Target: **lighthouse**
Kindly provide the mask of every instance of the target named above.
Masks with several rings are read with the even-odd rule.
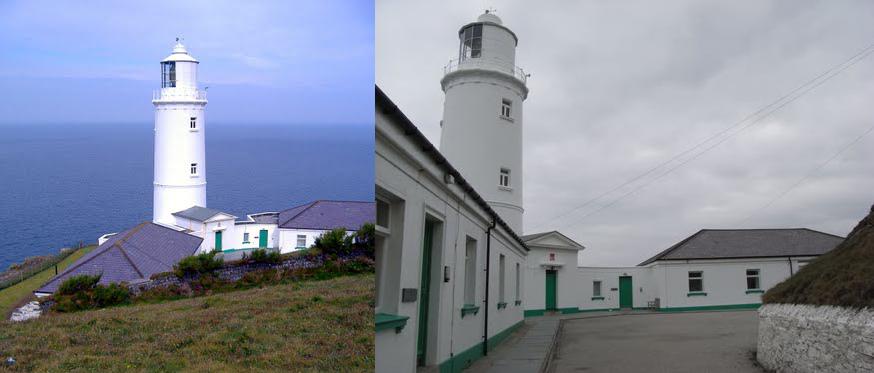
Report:
[[[206,207],[205,108],[207,101],[205,91],[199,90],[197,83],[197,70],[199,62],[189,54],[184,45],[178,39],[171,54],[160,63],[161,71],[161,88],[153,93],[152,102],[155,108],[154,179],[153,222],[172,226],[176,221],[171,214],[194,206]]]
[[[522,234],[523,222],[522,144],[523,124],[523,103],[529,93],[526,84],[527,76],[522,69],[515,65],[515,50],[518,43],[517,36],[492,12],[487,11],[474,22],[465,25],[458,31],[459,43],[458,56],[445,67],[441,84],[445,97],[441,134],[440,151],[514,231]]]

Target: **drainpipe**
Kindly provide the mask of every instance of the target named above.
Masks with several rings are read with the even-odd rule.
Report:
[[[789,264],[790,274],[790,276],[794,275],[794,272],[792,262],[792,258],[790,257],[788,257],[787,260]]]
[[[489,290],[490,268],[490,253],[491,231],[497,226],[494,217],[491,224],[488,228],[487,231],[486,260],[486,266],[485,271],[486,275],[485,284],[484,313],[483,340],[483,356],[487,356],[488,352],[487,348],[488,336],[488,326],[489,304]]]

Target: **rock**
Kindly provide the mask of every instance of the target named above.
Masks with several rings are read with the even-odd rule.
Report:
[[[38,301],[32,301],[15,310],[11,315],[10,320],[16,322],[37,318],[42,314],[42,310]]]
[[[16,360],[12,357],[8,357],[5,361],[5,365],[8,366],[13,366],[16,362]]]

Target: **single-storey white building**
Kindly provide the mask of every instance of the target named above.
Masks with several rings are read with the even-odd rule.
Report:
[[[375,156],[377,209],[376,232],[377,286],[375,312],[376,372],[415,372],[418,367],[439,367],[440,371],[458,372],[499,342],[523,322],[523,269],[528,249],[514,231],[387,97],[377,87]]]
[[[843,241],[842,237],[804,228],[794,229],[704,229],[634,267],[606,267],[574,266],[578,250],[571,241],[557,232],[524,236],[531,250],[528,259],[529,281],[526,293],[526,316],[540,315],[547,311],[567,313],[624,309],[647,309],[671,311],[744,308],[757,308],[761,303],[761,294],[793,274],[808,262],[829,251]],[[555,273],[549,277],[535,277],[542,271]],[[536,244],[552,240],[551,244]]]

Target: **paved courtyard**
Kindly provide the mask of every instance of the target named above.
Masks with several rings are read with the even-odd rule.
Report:
[[[568,372],[762,372],[751,357],[756,347],[757,329],[757,312],[752,311],[635,314],[595,317],[565,320],[550,369],[555,373]]]

